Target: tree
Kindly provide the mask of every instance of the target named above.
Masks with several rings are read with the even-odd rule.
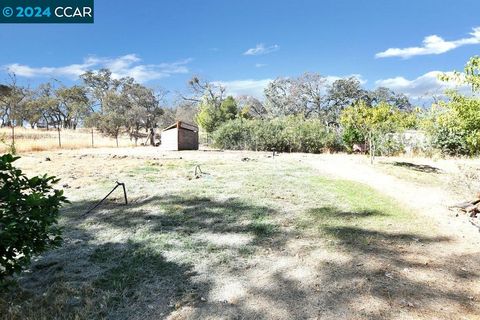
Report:
[[[169,124],[176,120],[183,121],[189,123],[195,123],[195,121],[198,111],[198,107],[196,104],[189,101],[181,101],[179,102],[178,102],[174,109],[175,113],[173,119]]]
[[[96,111],[103,112],[104,106],[104,102],[108,92],[112,91],[116,91],[122,83],[122,81],[112,78],[112,72],[107,69],[101,69],[95,72],[93,71],[88,71],[80,76],[80,78],[87,89],[87,90],[91,104],[92,111]]]
[[[136,142],[138,138],[140,129],[144,128],[147,132],[152,130],[157,127],[161,117],[164,112],[160,105],[160,101],[165,95],[167,91],[160,91],[156,94],[153,90],[135,82],[133,79],[130,79],[123,84],[120,95],[123,101],[125,116],[125,126],[131,137],[134,137]],[[154,144],[154,140],[151,138],[152,144]]]
[[[379,104],[383,102],[391,105],[401,110],[411,111],[413,107],[410,102],[407,96],[400,93],[396,93],[392,90],[384,87],[379,87],[374,90],[367,93],[366,99],[370,105],[374,106]]]
[[[405,113],[402,113],[399,109],[384,102],[379,103],[377,106],[372,107],[368,106],[366,102],[362,100],[344,109],[341,115],[340,119],[344,132],[344,138],[347,143],[358,142],[362,141],[368,146],[372,165],[373,163],[377,145],[380,139],[388,133],[397,132],[405,127],[406,123],[405,118]],[[359,140],[353,142],[351,138]]]
[[[61,87],[55,91],[55,95],[57,102],[57,104],[54,110],[54,115],[57,119],[57,123],[64,128],[76,129],[80,121],[89,114],[89,101],[86,89],[81,86],[75,85],[71,87]]]
[[[469,59],[464,68],[464,72],[462,73],[456,71],[452,74],[442,74],[438,77],[442,80],[447,82],[452,81],[456,82],[460,84],[465,84],[470,86],[473,93],[477,93],[480,92],[480,56],[474,56]]]
[[[31,128],[35,128],[42,119],[42,114],[40,110],[42,108],[42,104],[39,101],[36,96],[36,91],[32,90],[29,91],[22,109],[22,117],[24,121],[28,122]]]
[[[9,120],[8,116],[9,114],[8,103],[10,95],[12,91],[10,86],[6,85],[0,84],[0,109],[1,127],[6,126]]]
[[[224,86],[214,83],[202,80],[195,76],[190,80],[188,82],[188,86],[191,92],[191,96],[182,96],[183,100],[192,102],[197,104],[206,103],[212,105],[216,109],[220,108],[220,106],[224,99],[226,89]]]
[[[61,230],[57,225],[59,209],[67,200],[63,195],[63,191],[54,189],[52,185],[59,181],[54,177],[43,176],[28,178],[18,169],[13,166],[13,162],[20,158],[7,154],[0,156],[0,274],[0,280],[19,271],[25,266],[29,264],[32,256],[43,252],[49,248],[61,245]]]
[[[237,104],[235,100],[232,96],[228,96],[225,100],[223,100],[220,106],[220,120],[223,122],[230,120],[232,120],[236,118],[238,114],[238,109]]]
[[[237,103],[242,117],[247,118],[259,118],[264,119],[267,115],[267,111],[263,103],[255,97],[242,95],[236,98]]]
[[[432,138],[432,144],[446,154],[455,155],[461,154],[466,155],[478,155],[480,151],[480,98],[464,96],[455,91],[448,92],[449,101],[444,101],[432,106],[429,119],[425,125]]]
[[[209,103],[206,98],[200,105],[199,108],[199,112],[197,116],[197,122],[207,133],[211,133],[217,129],[221,124],[227,121],[237,118],[238,114],[238,109],[237,104],[235,100],[232,96],[228,96],[225,100],[224,99],[218,108],[213,103]]]
[[[50,125],[58,126],[58,120],[56,116],[56,111],[58,103],[57,97],[55,95],[54,89],[51,83],[45,83],[40,85],[33,91],[32,98],[27,102],[27,106],[31,111],[31,121],[36,121],[35,120],[38,115],[44,123],[48,131]]]
[[[356,103],[361,100],[366,100],[368,92],[361,88],[361,84],[359,80],[355,77],[351,77],[349,78],[336,80],[332,83],[328,89],[327,96],[326,101],[327,99],[328,107],[329,121],[336,123],[343,109]]]
[[[15,154],[15,127],[18,123],[22,123],[21,111],[23,106],[22,105],[27,95],[26,89],[22,87],[17,85],[17,80],[15,74],[10,74],[10,84],[8,85],[9,89],[3,88],[2,90],[4,94],[0,96],[3,105],[2,118],[2,125],[11,125],[11,139],[10,151]]]
[[[319,74],[315,73],[307,73],[295,78],[278,78],[269,83],[264,91],[265,97],[265,108],[270,115],[274,117],[292,115],[303,115],[304,117],[315,116],[319,116],[325,119],[326,113],[326,100],[324,96],[327,80]]]
[[[106,135],[116,139],[117,148],[119,145],[118,138],[123,128],[125,128],[125,117],[126,103],[125,97],[121,93],[113,92],[108,92],[103,99],[104,109],[103,113],[98,115],[95,123],[100,131]]]
[[[462,94],[456,90],[447,90],[446,93],[448,100],[439,102],[432,106],[430,116],[425,124],[426,127],[431,136],[433,145],[445,153],[453,155],[461,154],[472,155],[478,155],[480,151],[480,99],[477,94],[480,92],[480,57],[476,56],[470,59],[466,64],[463,73],[455,72],[453,74],[444,74],[439,77],[444,81],[454,81],[460,84],[468,85],[472,91],[472,96],[467,96]]]
[[[470,85],[473,92],[476,93],[480,91],[480,56],[473,56],[467,63],[464,69],[465,75],[465,83],[469,84]]]
[[[199,107],[199,111],[196,118],[197,123],[208,133],[214,132],[217,127],[219,123],[221,123],[222,118],[221,113],[219,108],[217,108],[212,104],[206,101],[200,103]]]

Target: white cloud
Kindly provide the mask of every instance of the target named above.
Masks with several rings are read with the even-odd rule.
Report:
[[[458,84],[451,82],[445,82],[438,79],[438,76],[444,72],[432,71],[413,79],[410,80],[400,76],[392,78],[378,80],[374,83],[378,87],[387,87],[397,92],[406,94],[409,97],[415,99],[419,99],[434,95],[442,95],[446,89],[457,88]],[[468,92],[468,88],[465,86],[460,86],[460,90]],[[452,75],[452,72],[446,72],[446,74]]]
[[[436,35],[431,35],[424,38],[423,42],[423,46],[419,47],[397,48],[390,48],[385,51],[377,53],[375,56],[377,58],[396,57],[409,58],[413,56],[422,55],[441,54],[449,51],[464,45],[476,44],[480,44],[480,27],[475,27],[468,38],[463,38],[456,40],[451,41],[447,41],[440,37]]]
[[[257,80],[251,79],[246,80],[221,81],[216,81],[215,84],[224,86],[228,95],[236,96],[245,95],[252,96],[258,98],[263,98],[263,91],[266,86],[273,80],[271,79],[261,79]]]
[[[262,55],[277,51],[280,49],[279,45],[276,44],[271,46],[265,46],[265,44],[261,43],[262,44],[257,44],[255,48],[251,48],[244,52],[243,54],[246,55]]]
[[[261,68],[267,66],[267,64],[260,63],[258,63],[256,64],[255,65],[256,68]]]
[[[54,77],[67,78],[75,80],[82,74],[89,70],[97,70],[101,68],[106,68],[110,69],[114,78],[131,77],[135,79],[139,82],[144,82],[167,77],[173,74],[186,73],[190,72],[187,66],[193,59],[187,59],[171,63],[151,64],[140,64],[141,60],[136,54],[129,54],[115,58],[106,58],[91,56],[84,59],[83,63],[57,67],[33,67],[26,65],[16,63],[3,66],[6,71],[14,73],[18,76],[31,78],[40,77]]]

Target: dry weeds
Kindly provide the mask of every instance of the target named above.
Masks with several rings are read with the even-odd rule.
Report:
[[[20,127],[15,127],[15,148],[18,153],[34,152],[63,149],[71,149],[92,148],[92,133],[90,129],[75,129],[77,130],[63,129],[60,132],[60,143],[59,140],[59,132],[55,129],[32,129]],[[93,139],[93,147],[97,148],[102,147],[116,147],[116,139],[107,137],[94,130]],[[12,142],[12,132],[11,128],[0,128],[0,137],[4,138],[5,142],[0,144],[0,152],[7,152]],[[119,147],[133,146],[134,142],[130,140],[128,136],[124,135],[119,137]]]

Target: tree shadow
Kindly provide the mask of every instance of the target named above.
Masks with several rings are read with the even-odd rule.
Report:
[[[189,235],[201,232],[249,234],[253,236],[255,244],[261,244],[264,240],[270,244],[275,243],[279,247],[286,239],[285,233],[280,233],[278,227],[271,219],[278,213],[270,207],[250,204],[235,198],[228,198],[224,200],[216,200],[208,197],[190,196],[185,196],[173,194],[167,194],[162,196],[154,196],[142,199],[134,199],[126,206],[118,202],[119,198],[107,201],[92,214],[78,214],[85,211],[95,203],[87,201],[73,203],[66,211],[71,223],[78,223],[86,220],[97,223],[127,230],[147,226],[152,233],[168,233],[175,232]]]
[[[223,301],[208,301],[200,308],[195,309],[188,317],[190,319],[271,319],[312,319],[312,300],[316,299],[315,295],[300,284],[295,279],[290,279],[280,272],[276,272],[269,278],[270,282],[269,286],[250,288],[248,293],[253,296],[256,301],[247,300],[243,300],[233,304]],[[266,308],[252,308],[252,302],[258,302],[259,299],[263,303],[267,303]]]
[[[396,161],[392,163],[394,164],[392,165],[402,167],[416,171],[427,173],[432,173],[439,174],[443,172],[441,169],[428,165],[424,165],[407,162],[402,162]]]
[[[65,241],[62,247],[52,250],[37,258],[28,270],[21,273],[17,278],[17,284],[0,294],[0,312],[8,319],[104,319],[163,318],[179,307],[186,304],[193,305],[199,303],[201,296],[208,292],[209,284],[203,281],[194,280],[196,276],[193,265],[189,263],[180,263],[165,259],[164,255],[149,244],[135,241],[98,243],[93,235],[73,227],[64,235]]]
[[[316,221],[320,221],[325,218],[334,218],[338,219],[338,218],[346,220],[355,219],[359,219],[363,218],[372,217],[389,216],[386,214],[378,210],[372,209],[365,209],[357,211],[347,210],[343,210],[337,207],[331,206],[325,206],[308,210],[307,214]]]
[[[434,257],[429,251],[430,247],[443,243],[447,246],[452,240],[447,237],[432,237],[411,233],[392,232],[348,225],[331,225],[327,222],[321,226],[321,231],[328,237],[334,239],[335,248],[348,257],[345,261],[327,261],[320,264],[321,283],[325,285],[319,293],[318,299],[322,300],[323,315],[334,314],[357,314],[358,318],[379,319],[396,319],[403,313],[418,316],[453,318],[460,309],[466,315],[479,314],[480,310],[472,298],[473,292],[468,288],[468,284],[480,280],[479,270],[469,270],[465,265],[471,266],[480,264],[480,255],[462,255],[450,254],[442,258]],[[318,208],[323,214],[329,214],[334,217],[343,215],[343,211],[330,208]],[[369,303],[383,307],[369,308]],[[462,280],[465,286],[458,285]],[[357,301],[364,301],[364,306]],[[443,312],[441,307],[446,307]]]
[[[276,211],[268,207],[255,205],[233,198],[221,200],[204,197],[169,194],[133,200],[127,207],[110,201],[88,216],[83,213],[94,203],[89,201],[74,202],[64,210],[65,246],[45,254],[32,265],[31,272],[23,273],[19,279],[19,287],[9,293],[9,297],[0,294],[0,310],[12,318],[59,319],[72,318],[153,319],[164,318],[186,308],[193,310],[187,318],[264,319],[278,318],[271,313],[281,310],[279,318],[291,319],[322,318],[393,319],[407,317],[454,318],[457,310],[464,310],[466,315],[476,314],[478,308],[472,298],[467,283],[480,280],[478,271],[463,267],[465,262],[480,264],[479,256],[448,254],[445,258],[432,260],[428,251],[430,246],[439,243],[449,244],[451,239],[443,237],[431,237],[407,232],[401,233],[377,228],[375,224],[370,227],[360,227],[356,224],[388,216],[380,210],[347,210],[333,206],[320,207],[310,210],[310,227],[317,227],[324,239],[317,236],[309,243],[325,249],[325,239],[334,239],[328,260],[316,260],[315,256],[306,256],[318,275],[311,282],[305,283],[289,276],[283,271],[272,271],[265,286],[250,283],[248,299],[232,303],[207,299],[215,284],[212,280],[221,273],[240,278],[249,270],[244,268],[231,268],[229,260],[221,267],[213,263],[215,253],[232,250],[240,257],[242,248],[213,246],[209,239],[197,240],[196,235],[210,234],[217,238],[243,236],[252,240],[247,244],[252,251],[273,249],[273,254],[261,258],[270,258],[273,268],[278,257],[292,258],[286,247],[288,241],[303,236],[300,232],[282,229],[275,223]],[[120,237],[105,241],[98,235],[110,229]],[[252,309],[252,299],[261,299],[269,308]],[[199,275],[194,261],[205,262],[207,266]],[[171,259],[171,252],[182,252],[188,259]],[[155,240],[166,238],[175,241],[163,243]],[[459,290],[459,283],[467,286]],[[446,310],[440,310],[441,306],[447,306]]]
[[[169,195],[134,199],[126,206],[114,197],[90,214],[84,214],[97,201],[76,201],[64,208],[62,218],[65,240],[62,247],[49,251],[35,261],[29,269],[18,277],[18,286],[5,295],[0,295],[0,309],[11,318],[33,318],[37,319],[66,318],[90,319],[97,318],[131,319],[136,318],[163,318],[183,305],[194,306],[205,301],[200,298],[208,296],[211,285],[208,278],[199,278],[194,265],[195,259],[208,259],[210,253],[234,252],[238,256],[249,254],[262,247],[281,248],[289,235],[279,232],[278,227],[270,218],[277,213],[271,208],[249,204],[237,199],[216,200],[206,197]],[[212,234],[214,238],[224,233],[226,237],[238,235],[248,240],[248,244],[230,248],[212,244],[208,239],[196,239],[195,235]],[[183,252],[194,257],[181,262],[167,258],[169,252]],[[107,241],[99,234],[112,230],[112,239]],[[137,236],[137,230],[144,230],[144,234]]]

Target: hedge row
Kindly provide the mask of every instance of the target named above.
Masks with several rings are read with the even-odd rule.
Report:
[[[293,117],[284,117],[267,120],[251,119],[253,120],[239,119],[232,120],[224,123],[214,132],[213,137],[214,144],[221,149],[240,150],[271,151],[274,147],[276,151],[284,152],[296,152],[319,153],[327,151],[339,151],[343,150],[342,140],[340,135],[335,128],[327,128],[319,119],[307,119],[291,116]]]

